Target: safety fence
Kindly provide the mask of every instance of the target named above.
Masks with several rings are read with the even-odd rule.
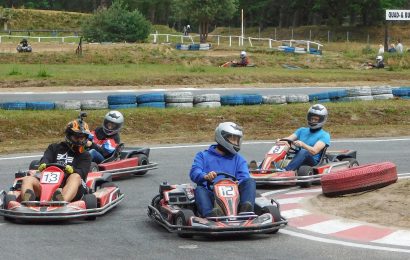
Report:
[[[393,98],[410,99],[410,87],[399,87],[393,88],[389,86],[380,86],[372,87],[363,86],[312,94],[269,95],[251,94],[235,94],[231,95],[209,94],[203,94],[195,95],[191,92],[150,93],[138,95],[110,95],[104,100],[71,100],[52,102],[8,102],[0,103],[0,108],[7,110],[51,110],[55,109],[74,110],[116,109],[145,108],[215,108],[223,106],[254,105],[273,105],[314,102],[315,103],[338,102],[365,101],[395,99]]]
[[[33,36],[19,35],[21,36],[15,35],[0,35],[0,45],[1,43],[10,42],[16,42],[16,38],[19,41],[24,38],[29,39],[27,40],[31,39],[37,42],[59,42],[63,43],[70,42],[78,42],[80,36]]]

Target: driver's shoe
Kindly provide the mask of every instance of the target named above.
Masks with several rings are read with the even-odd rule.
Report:
[[[224,215],[222,211],[219,207],[214,207],[216,208],[213,208],[211,212],[208,216],[209,217],[219,217]]]
[[[59,188],[53,193],[52,200],[53,201],[64,201],[64,199],[61,188]]]
[[[36,197],[34,191],[30,189],[27,189],[23,195],[22,197],[22,201],[35,201]]]
[[[253,208],[252,204],[248,201],[244,202],[244,203],[240,205],[239,209],[239,213],[249,212],[253,212]]]

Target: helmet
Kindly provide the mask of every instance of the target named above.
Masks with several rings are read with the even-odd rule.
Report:
[[[320,104],[315,104],[309,108],[307,115],[307,121],[310,129],[317,129],[322,128],[325,123],[326,123],[328,115],[328,111],[327,111],[326,107]],[[311,120],[312,116],[316,116],[319,117],[319,121],[317,122],[312,122]]]
[[[118,111],[114,111],[114,110],[107,113],[104,118],[103,126],[103,130],[105,134],[109,135],[113,135],[119,132],[122,127],[124,122],[124,118],[122,114]]]
[[[376,60],[381,61],[383,60],[383,58],[380,54],[379,56],[377,56]]]
[[[245,51],[241,51],[240,56],[241,58],[245,58],[247,55],[247,53]]]
[[[217,128],[215,130],[215,141],[229,152],[233,154],[235,154],[240,150],[242,142],[243,132],[242,127],[232,122],[224,122],[219,124]],[[235,136],[239,138],[238,143],[236,144],[229,141],[230,136]]]
[[[68,145],[74,152],[81,153],[85,151],[84,147],[87,141],[87,138],[90,133],[89,129],[88,124],[81,119],[75,119],[77,120],[70,121],[67,125],[65,131],[66,137],[65,135],[65,140]],[[83,139],[77,139],[80,138],[83,137]]]

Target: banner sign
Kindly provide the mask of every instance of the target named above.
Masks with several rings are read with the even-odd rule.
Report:
[[[386,20],[400,21],[401,20],[410,20],[410,10],[386,10]]]

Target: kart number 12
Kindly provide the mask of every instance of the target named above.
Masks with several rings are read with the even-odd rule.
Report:
[[[44,172],[42,176],[41,183],[45,183],[50,184],[58,183],[60,175],[60,172]]]
[[[235,192],[233,186],[219,186],[219,193],[224,197],[233,197],[235,196]]]

